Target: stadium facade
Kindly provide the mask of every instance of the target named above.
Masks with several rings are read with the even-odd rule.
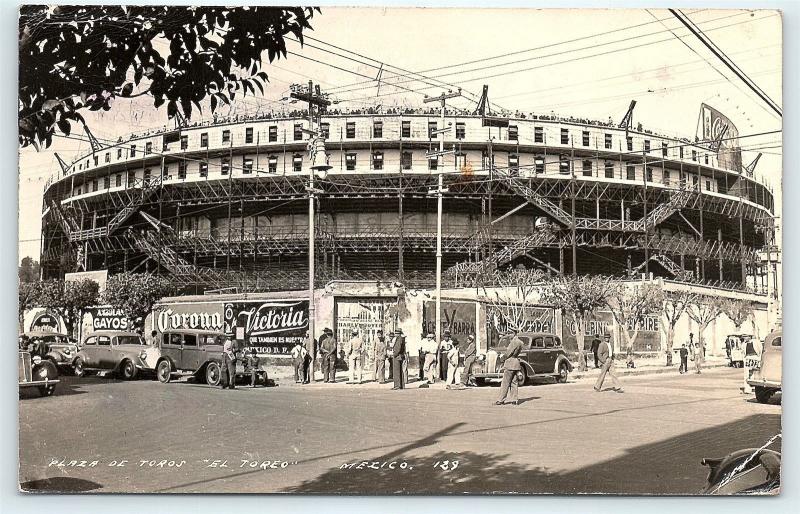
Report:
[[[323,114],[320,126],[331,168],[325,177],[316,178],[316,272],[318,284],[333,280],[374,280],[425,288],[433,286],[437,226],[436,189],[439,172],[444,174],[443,257],[446,287],[473,286],[486,279],[488,269],[520,265],[564,273],[597,274],[634,277],[644,272],[673,281],[763,293],[769,287],[760,251],[769,240],[774,216],[773,192],[728,155],[737,150],[718,141],[695,142],[601,122],[519,114],[507,116],[507,127],[487,126],[481,116],[447,112],[445,134],[437,111],[392,111],[388,113]],[[90,135],[91,149],[60,169],[44,191],[41,261],[45,278],[73,271],[158,271],[174,278],[187,294],[213,290],[258,291],[300,290],[308,286],[308,234],[309,122],[300,113],[222,120],[102,141]],[[441,136],[449,154],[434,159]]]

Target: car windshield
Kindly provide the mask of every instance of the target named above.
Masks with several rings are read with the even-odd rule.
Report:
[[[143,339],[138,336],[128,335],[123,336],[117,336],[117,344],[122,345],[144,345],[145,343]]]

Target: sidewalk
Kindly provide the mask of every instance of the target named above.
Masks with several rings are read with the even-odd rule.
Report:
[[[617,360],[614,367],[615,373],[619,376],[633,376],[657,374],[669,373],[678,374],[679,359],[673,361],[673,365],[669,367],[666,366],[666,358],[660,359],[639,359],[635,361],[637,367],[632,369],[626,367],[626,361],[622,360]],[[595,368],[591,368],[584,372],[579,372],[577,366],[570,375],[570,380],[589,379],[596,379],[601,370]],[[707,357],[703,365],[702,369],[711,369],[728,367],[728,360],[724,357]],[[694,373],[693,361],[688,361],[689,373]]]

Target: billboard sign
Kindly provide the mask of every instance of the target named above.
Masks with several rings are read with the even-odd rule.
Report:
[[[222,307],[223,317],[223,330],[227,335],[245,340],[247,347],[255,347],[258,353],[288,355],[295,344],[304,341],[309,324],[309,300],[276,300],[258,301],[246,301],[225,303]]]
[[[61,323],[60,317],[54,313],[46,310],[36,314],[30,325],[30,331],[33,332],[37,331],[59,333]]]
[[[442,335],[445,330],[450,330],[452,337],[461,343],[466,341],[467,335],[476,335],[476,315],[477,303],[471,302],[441,301],[441,316],[440,318]],[[435,334],[436,321],[435,323],[436,301],[424,301],[423,315],[422,332]]]
[[[111,307],[91,307],[84,310],[83,317],[83,332],[103,330],[111,330],[126,331],[131,329],[130,322],[123,310]]]
[[[555,312],[552,307],[540,306],[526,306],[524,307],[516,307],[522,310],[522,320],[520,331],[525,332],[537,332],[554,333],[555,325]],[[500,308],[487,304],[486,325],[489,348],[495,347],[501,334],[508,329],[508,323]]]
[[[65,273],[65,282],[75,282],[87,279],[97,282],[100,294],[105,291],[108,278],[108,270],[100,270],[96,271]]]
[[[711,142],[711,149],[717,153],[720,167],[738,172],[742,170],[742,158],[740,144],[738,139],[739,135],[738,129],[729,118],[716,109],[702,102],[701,107],[702,130],[701,139]]]

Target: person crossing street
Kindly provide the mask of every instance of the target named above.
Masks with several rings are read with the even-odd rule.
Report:
[[[610,376],[614,385],[613,390],[619,393],[624,392],[618,378],[613,371],[614,362],[611,345],[610,335],[606,334],[603,341],[598,348],[598,359],[601,365],[600,374],[594,386],[594,390],[597,392],[601,392],[604,381],[607,375]]]
[[[510,341],[505,352],[506,357],[503,366],[503,374],[499,399],[495,403],[495,405],[503,405],[508,398],[511,405],[518,405],[518,378],[517,376],[521,369],[521,364],[519,359],[519,355],[522,350],[523,343],[517,336],[516,330],[509,330],[506,335],[510,337]]]

